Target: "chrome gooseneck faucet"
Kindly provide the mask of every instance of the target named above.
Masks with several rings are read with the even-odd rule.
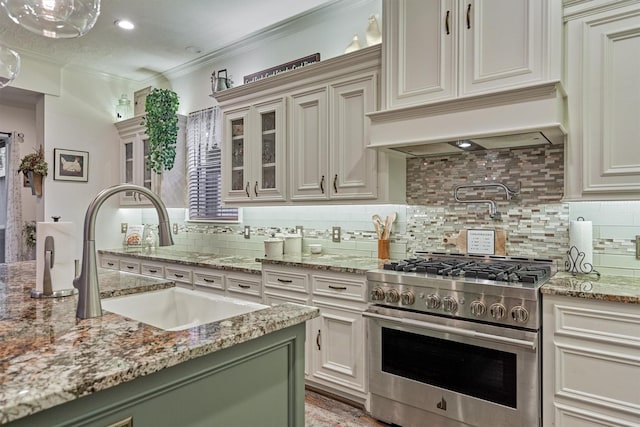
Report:
[[[83,252],[82,257],[81,272],[73,281],[74,287],[78,289],[77,318],[83,319],[102,316],[97,269],[95,243],[95,224],[97,214],[102,204],[111,196],[120,192],[129,191],[140,193],[149,198],[158,213],[159,221],[159,246],[168,246],[173,245],[168,214],[164,204],[158,195],[141,186],[129,184],[120,184],[102,190],[89,205],[86,212],[84,223]]]

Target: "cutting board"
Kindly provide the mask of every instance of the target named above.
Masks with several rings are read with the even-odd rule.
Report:
[[[455,245],[459,253],[464,253],[465,255],[468,251],[469,233],[470,230],[463,230],[454,236],[447,236],[443,237],[442,242],[446,245]],[[506,255],[506,230],[479,230],[482,231],[495,231],[494,240],[494,245],[495,255]],[[472,232],[477,230],[471,230]],[[472,242],[473,245],[476,242]]]

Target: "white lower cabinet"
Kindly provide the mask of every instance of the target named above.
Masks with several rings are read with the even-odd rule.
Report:
[[[114,270],[119,270],[119,258],[117,257],[112,256],[108,255],[101,255],[100,257],[100,261],[99,263],[102,268]]]
[[[143,260],[140,264],[140,274],[153,277],[164,278],[165,271],[164,269],[164,265],[160,263],[145,261],[147,260]]]
[[[188,289],[192,289],[217,295],[235,298],[257,303],[263,303],[262,286],[262,278],[260,274],[256,274],[202,267],[194,267],[171,262],[150,261],[133,256],[121,255],[99,254],[99,263],[102,268],[130,272],[158,278],[164,278],[175,282],[176,286]]]
[[[165,266],[165,278],[171,280],[175,282],[177,286],[185,288],[192,289],[193,287],[192,270],[188,267],[176,264],[170,264]]]
[[[365,296],[366,283],[364,275],[337,273],[271,265],[263,268],[264,304],[276,305],[286,302],[312,305],[320,308],[320,316],[307,323],[306,358],[305,374],[307,384],[366,406],[368,386],[366,379],[365,334],[365,326],[362,313],[367,307]]]
[[[262,303],[262,283],[261,276],[252,274],[244,273],[229,272],[226,276],[227,296],[242,299],[253,302]]]
[[[545,427],[640,426],[640,311],[638,305],[550,295],[543,295],[543,423]]]
[[[224,296],[225,292],[225,275],[216,270],[204,269],[193,269],[193,283],[196,289],[202,291]]]
[[[338,388],[340,394],[355,395],[361,402],[365,397],[365,367],[364,342],[365,330],[362,312],[366,307],[360,305],[346,304],[326,299],[322,300],[314,298],[310,304],[320,309],[320,316],[311,321],[313,350],[312,366],[308,382],[318,382],[319,385]]]

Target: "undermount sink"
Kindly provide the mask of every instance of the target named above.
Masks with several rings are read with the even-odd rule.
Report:
[[[201,325],[268,308],[268,306],[239,300],[176,287],[157,291],[153,291],[118,297],[103,299],[102,304],[103,309],[137,321],[151,325],[164,330],[173,331],[182,330]]]

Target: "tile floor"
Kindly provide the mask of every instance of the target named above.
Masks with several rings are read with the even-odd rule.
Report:
[[[376,420],[367,415],[363,410],[333,399],[310,390],[306,390],[305,399],[305,409],[306,427],[386,427],[389,425]]]

